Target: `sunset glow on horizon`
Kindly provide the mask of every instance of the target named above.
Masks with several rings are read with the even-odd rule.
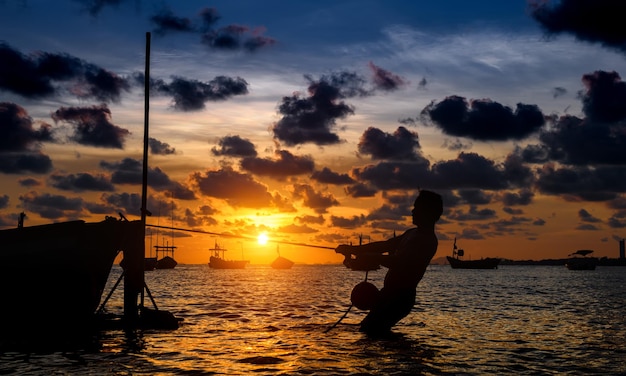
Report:
[[[148,203],[148,224],[176,228],[147,232],[146,250],[165,241],[177,245],[176,260],[182,264],[206,263],[215,240],[226,247],[230,258],[246,257],[253,264],[270,264],[277,252],[298,264],[341,263],[344,257],[331,250],[340,243],[383,240],[411,227],[411,208],[420,188],[438,192],[444,197],[444,214],[435,229],[440,243],[436,258],[451,255],[454,238],[470,258],[497,257],[517,260],[563,258],[577,249],[593,249],[595,257],[618,257],[618,241],[626,236],[626,81],[626,34],[617,39],[601,34],[585,35],[587,29],[566,17],[579,11],[575,2],[478,2],[472,5],[458,1],[422,2],[280,2],[213,1],[208,9],[205,2],[120,2],[60,1],[53,6],[39,0],[1,3],[0,82],[0,180],[0,229],[16,227],[19,212],[26,212],[25,226],[78,219],[95,222],[120,213],[131,220],[140,218],[144,112],[143,84],[146,32],[151,32]]]

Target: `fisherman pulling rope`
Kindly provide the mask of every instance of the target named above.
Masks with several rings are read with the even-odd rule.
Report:
[[[431,191],[421,190],[415,201],[412,213],[412,222],[416,227],[405,231],[402,235],[385,240],[356,246],[348,245],[340,245],[334,250],[345,256],[344,265],[354,270],[376,270],[379,264],[388,268],[384,281],[383,287],[380,291],[367,280],[358,284],[353,290],[351,296],[353,303],[350,308],[357,302],[365,309],[371,310],[360,324],[360,330],[371,336],[383,336],[389,334],[392,327],[411,312],[416,299],[416,289],[438,247],[438,242],[434,229],[443,211],[442,196]],[[340,320],[347,315],[347,311]]]

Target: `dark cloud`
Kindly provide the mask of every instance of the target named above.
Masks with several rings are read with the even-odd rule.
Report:
[[[330,216],[331,227],[336,227],[350,229],[354,229],[364,225],[367,221],[364,215],[357,216],[355,215],[350,218],[335,216]]]
[[[619,0],[572,0],[546,1],[532,0],[531,5],[532,17],[537,20],[547,33],[552,34],[566,33],[573,34],[577,39],[588,42],[597,43],[626,52],[626,26],[619,15],[626,14],[626,3]]]
[[[216,198],[224,200],[234,207],[244,207],[257,208],[268,207],[272,205],[273,199],[266,186],[255,180],[252,175],[238,172],[227,166],[219,170],[208,170],[204,173],[198,172],[191,174],[190,179],[194,185],[202,195]]]
[[[148,141],[149,151],[150,149],[151,154],[156,155],[171,155],[176,154],[176,149],[172,147],[168,144],[160,141],[154,138],[150,137]]]
[[[428,82],[424,76],[419,82],[418,85],[418,89],[426,89]]]
[[[162,9],[156,14],[149,18],[151,22],[156,25],[154,32],[159,35],[164,35],[170,31],[181,32],[194,32],[195,28],[191,19],[185,17],[181,17],[175,16],[173,12],[169,9]]]
[[[616,122],[626,120],[626,82],[622,81],[620,75],[616,72],[595,71],[594,73],[586,74],[582,76],[582,81],[585,86],[586,90],[582,98],[583,106],[583,110],[588,119],[599,122]]]
[[[112,172],[111,178],[111,182],[115,184],[142,185],[143,166],[141,161],[130,158],[126,158],[119,162],[109,162],[104,160],[100,162],[100,167]],[[168,192],[178,199],[185,200],[191,200],[196,198],[194,193],[188,188],[177,182],[170,179],[169,176],[158,167],[148,168],[148,186],[156,191],[163,192]]]
[[[442,187],[451,188],[471,188],[492,189],[494,190],[506,188],[510,185],[506,178],[506,170],[501,166],[497,166],[493,161],[475,153],[467,153],[463,152],[458,155],[457,159],[439,162],[432,166],[432,171],[434,178]]]
[[[123,149],[125,139],[130,135],[130,131],[114,125],[111,121],[111,112],[105,104],[99,106],[85,107],[61,107],[51,115],[54,122],[66,122],[74,127],[74,132],[70,139],[80,144],[98,147]]]
[[[283,117],[270,128],[274,134],[274,138],[290,146],[308,143],[313,143],[319,145],[331,145],[343,142],[334,131],[338,120],[354,114],[354,108],[341,100],[345,98],[368,95],[364,88],[365,80],[354,73],[344,72],[321,77],[317,82],[306,76],[309,81],[308,97],[301,97],[298,93],[283,98],[278,110]]]
[[[534,197],[534,193],[528,188],[525,188],[517,192],[503,192],[501,199],[504,205],[510,206],[523,205],[529,205],[532,201]]]
[[[540,138],[542,144],[527,147],[524,151],[524,159],[528,161],[544,162],[550,160],[573,165],[591,165],[598,164],[621,165],[626,163],[626,122],[613,123],[597,122],[568,115],[564,115],[556,120],[551,128],[541,133]]]
[[[18,179],[18,182],[20,186],[25,187],[30,187],[41,186],[42,184],[42,182],[36,179],[32,178],[25,178],[23,179]]]
[[[31,173],[42,174],[50,172],[53,168],[52,161],[49,156],[36,152],[26,152],[24,153],[0,153],[0,172],[10,174]]]
[[[375,165],[370,165],[353,168],[350,174],[358,181],[381,190],[398,189],[415,189],[427,186],[434,181],[427,164],[419,163],[397,162],[381,162]]]
[[[204,33],[201,40],[203,44],[211,48],[216,49],[237,50],[242,49],[249,52],[253,52],[261,48],[273,45],[277,42],[275,39],[261,35],[265,29],[259,28],[252,30],[246,26],[238,25],[229,25],[216,29],[210,30]]]
[[[250,157],[243,158],[240,162],[241,168],[256,175],[267,176],[278,179],[283,179],[290,176],[306,174],[311,173],[314,169],[314,162],[312,156],[296,156],[285,150],[278,150],[274,152],[277,159]]]
[[[136,193],[121,193],[117,194],[103,194],[101,199],[108,205],[114,207],[116,212],[120,211],[124,213],[139,215],[141,214],[141,196]],[[158,215],[158,211],[154,210],[153,215]],[[148,209],[154,207],[148,204]]]
[[[5,194],[1,196],[0,197],[0,209],[3,209],[8,207],[9,200],[9,196]]]
[[[8,152],[36,150],[39,143],[54,141],[50,124],[39,123],[39,129],[33,128],[37,123],[30,117],[24,108],[14,103],[0,102],[0,153]]]
[[[39,99],[54,96],[63,91],[82,99],[93,99],[103,102],[119,102],[122,92],[130,90],[130,84],[123,78],[102,68],[67,54],[56,54],[44,52],[40,52],[27,56],[4,43],[0,43],[0,90],[9,91],[27,98]]]
[[[305,215],[301,216],[296,216],[294,219],[295,222],[298,222],[304,224],[313,224],[320,225],[324,224],[325,220],[323,216],[322,215],[314,216],[308,215]]]
[[[204,109],[206,102],[224,101],[234,96],[248,94],[248,83],[240,77],[234,78],[223,76],[217,76],[208,83],[174,76],[169,84],[160,79],[151,80],[151,89],[157,95],[161,95],[171,97],[173,102],[173,108],[182,111],[198,111]],[[144,77],[144,73],[134,73],[133,77],[136,83],[143,83]]]
[[[495,211],[491,209],[487,208],[480,209],[475,205],[470,205],[469,209],[465,212],[459,209],[455,209],[446,214],[446,218],[450,220],[454,220],[462,222],[465,221],[473,221],[491,219],[496,218],[497,216]]]
[[[78,217],[82,212],[84,203],[81,198],[71,198],[64,196],[45,193],[41,195],[33,191],[31,191],[19,197],[23,208],[27,211],[36,213],[43,218],[52,219],[57,219],[65,217]]]
[[[349,186],[345,188],[345,193],[349,196],[354,198],[367,197],[373,197],[378,191],[377,189],[365,184],[360,183],[356,183]]]
[[[552,89],[553,97],[553,98],[557,98],[562,96],[566,94],[567,92],[567,90],[565,88],[561,87],[556,87]]]
[[[211,151],[214,155],[219,156],[242,157],[257,157],[257,152],[254,145],[250,140],[242,138],[239,136],[235,135],[233,136],[227,136],[220,139],[218,141],[219,148],[215,147],[212,148]]]
[[[294,199],[301,200],[303,201],[304,206],[309,207],[319,214],[323,214],[327,212],[328,208],[341,204],[334,198],[332,194],[324,194],[324,193],[315,191],[310,185],[300,184],[295,184],[294,186],[293,195]]]
[[[419,140],[417,132],[412,132],[401,126],[392,134],[386,133],[377,128],[369,127],[361,136],[358,146],[359,153],[371,155],[372,159],[377,160],[391,160],[408,161],[424,159],[419,151],[420,147]]]
[[[611,200],[616,198],[618,193],[626,193],[626,166],[600,166],[592,168],[585,166],[566,166],[558,167],[552,164],[547,164],[537,171],[538,175],[536,185],[537,189],[542,193],[552,195],[557,195],[574,200],[603,201]]]
[[[506,159],[504,163],[498,164],[491,160],[475,153],[468,153],[462,152],[454,160],[441,161],[429,166],[429,161],[425,159],[413,163],[407,162],[381,162],[375,165],[352,168],[351,175],[361,183],[368,184],[380,190],[399,189],[409,189],[414,190],[419,188],[444,190],[445,189],[474,189],[497,190],[525,186],[535,180],[531,170],[522,164],[521,160],[511,157]]]
[[[469,204],[476,205],[485,205],[490,203],[493,198],[493,194],[491,194],[479,189],[462,189],[458,191],[459,196],[463,199],[463,201]]]
[[[79,3],[83,5],[86,10],[93,16],[97,16],[100,12],[104,8],[108,6],[117,6],[130,0],[72,0]]]
[[[162,36],[174,32],[199,33],[201,43],[213,49],[224,50],[242,50],[250,52],[254,52],[261,48],[276,44],[276,40],[270,37],[262,35],[266,32],[264,27],[258,27],[254,28],[244,25],[232,24],[220,27],[215,27],[221,17],[216,8],[203,8],[198,13],[198,19],[177,16],[169,8],[163,8],[149,19],[155,26],[155,33]]]
[[[325,166],[322,170],[318,171],[314,171],[311,176],[311,179],[323,184],[343,185],[344,184],[353,184],[354,180],[347,174],[342,174],[334,172]]]
[[[422,110],[422,116],[428,116],[433,124],[438,127],[446,134],[454,136],[463,137],[484,141],[494,141],[521,140],[540,130],[545,122],[544,116],[541,111],[536,105],[518,104],[515,110],[501,104],[488,99],[472,100],[468,103],[465,98],[457,96],[451,96],[438,103],[432,102]]]
[[[375,88],[380,90],[387,91],[393,91],[398,89],[409,84],[401,77],[377,66],[369,61],[368,66],[372,72],[373,77],[373,81]]]
[[[106,191],[110,192],[116,190],[108,177],[101,174],[95,175],[87,173],[68,174],[66,175],[56,173],[50,175],[49,179],[51,183],[50,185],[58,189],[63,190],[76,192],[91,191]]]
[[[595,217],[585,209],[581,209],[578,211],[578,215],[581,221],[591,223],[598,223],[603,221]]]

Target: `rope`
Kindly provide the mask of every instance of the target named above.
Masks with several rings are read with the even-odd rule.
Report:
[[[353,304],[350,304],[350,305],[344,314],[340,317],[338,321],[336,322],[330,327],[325,330],[324,333],[327,333],[338,325],[347,315],[350,311],[353,306]],[[368,271],[365,272],[365,277],[364,282],[367,282],[368,276]]]

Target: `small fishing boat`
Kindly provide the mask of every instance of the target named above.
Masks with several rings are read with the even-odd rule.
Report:
[[[570,270],[595,270],[597,263],[597,258],[588,256],[595,251],[591,250],[579,250],[568,255],[571,257],[566,261],[565,266]]]
[[[155,269],[174,269],[178,263],[173,257],[176,246],[171,246],[167,245],[163,246],[159,246],[155,246],[155,253],[157,256],[156,258],[157,260],[155,264]],[[159,253],[166,254],[161,259],[157,258]]]
[[[281,256],[277,244],[277,251],[278,257],[271,263],[271,267],[275,269],[290,269],[294,264],[294,262],[285,258]]]
[[[229,260],[225,259],[225,255],[226,249],[220,247],[216,240],[214,248],[209,249],[213,252],[209,259],[209,267],[216,269],[243,269],[249,262],[249,260]]]
[[[483,258],[476,260],[463,260],[462,258],[464,255],[464,250],[457,247],[455,237],[453,248],[453,252],[452,256],[446,256],[447,259],[450,265],[453,269],[497,269],[500,262],[500,258]]]

